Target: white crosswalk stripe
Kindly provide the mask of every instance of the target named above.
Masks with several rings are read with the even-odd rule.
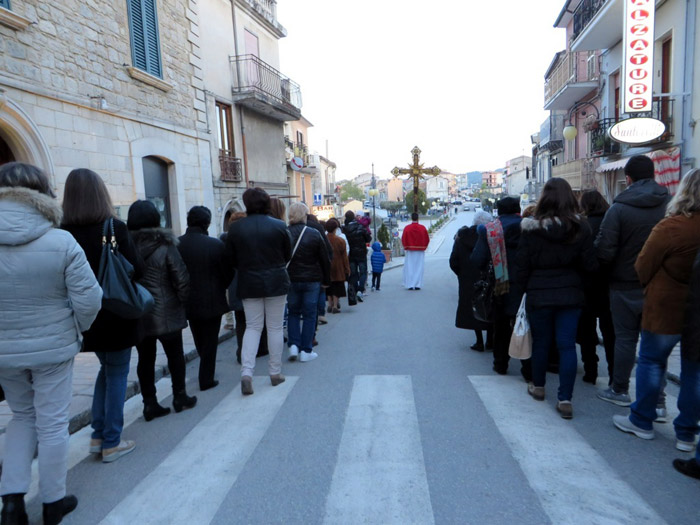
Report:
[[[407,376],[378,376],[355,376],[338,454],[338,458],[326,504],[325,524],[375,523],[390,524],[433,524],[434,520],[426,475],[411,378]]]
[[[549,404],[528,402],[523,381],[514,377],[469,376],[480,397],[528,479],[529,483],[538,496],[545,511],[555,524],[619,524],[638,523],[661,524],[666,523],[636,491],[631,488],[568,422],[560,418]]]
[[[256,386],[255,395],[243,398],[238,390],[233,390],[188,434],[160,465],[138,484],[131,492],[101,523],[119,525],[130,523],[179,524],[210,523],[228,492],[275,417],[296,382],[297,378],[288,376],[286,382],[273,388],[269,384]]]

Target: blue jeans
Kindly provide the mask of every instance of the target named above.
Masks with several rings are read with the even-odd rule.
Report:
[[[550,347],[553,343],[553,334],[555,334],[556,344],[560,356],[559,372],[560,383],[557,397],[561,401],[571,401],[577,370],[577,363],[576,340],[578,322],[581,312],[581,308],[546,307],[548,308],[532,308],[527,310],[532,336],[532,377],[534,385],[544,387]]]
[[[664,388],[668,357],[681,338],[680,334],[668,335],[642,331],[636,373],[636,401],[632,404],[629,418],[632,423],[645,430],[651,430],[656,416],[656,409],[660,392]],[[673,422],[678,439],[686,441],[693,441],[699,429],[698,424],[700,417],[700,363],[681,359],[681,388],[678,400],[679,415]]]
[[[317,307],[317,316],[321,316],[321,317],[325,315],[326,307],[326,289],[319,287],[319,293]]]
[[[111,352],[95,352],[101,364],[95,385],[92,408],[92,424],[93,432],[91,436],[94,439],[103,439],[102,445],[103,449],[116,447],[120,442],[124,424],[123,410],[125,399],[131,354],[132,349],[130,348],[121,351]]]
[[[295,345],[302,351],[308,352],[312,352],[312,343],[316,325],[317,317],[317,307],[319,298],[320,282],[292,282],[287,296],[288,312],[288,346]],[[304,320],[302,328],[301,324],[301,319],[302,315]]]
[[[352,260],[352,258],[349,262],[350,268],[350,274],[349,281],[355,284],[356,290],[365,293],[365,286],[367,279],[367,263],[366,258],[364,261],[360,260]]]

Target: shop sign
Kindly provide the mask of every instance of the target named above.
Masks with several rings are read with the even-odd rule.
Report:
[[[623,34],[624,77],[623,81],[624,97],[624,113],[631,113],[650,112],[652,103],[653,75],[655,0],[625,0],[625,12]]]
[[[659,120],[651,118],[642,117],[640,118],[631,118],[620,121],[610,128],[609,133],[611,138],[619,142],[629,144],[642,144],[656,139],[665,133],[666,128],[665,124]]]

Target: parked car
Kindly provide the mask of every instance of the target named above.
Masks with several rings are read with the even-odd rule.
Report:
[[[463,207],[463,211],[469,211],[471,210],[471,206],[469,204],[465,204]]]

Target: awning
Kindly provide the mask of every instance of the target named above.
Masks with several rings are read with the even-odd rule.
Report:
[[[602,164],[595,171],[601,173],[603,172],[614,171],[619,169],[623,169],[626,165],[630,157],[626,157],[618,160]]]

